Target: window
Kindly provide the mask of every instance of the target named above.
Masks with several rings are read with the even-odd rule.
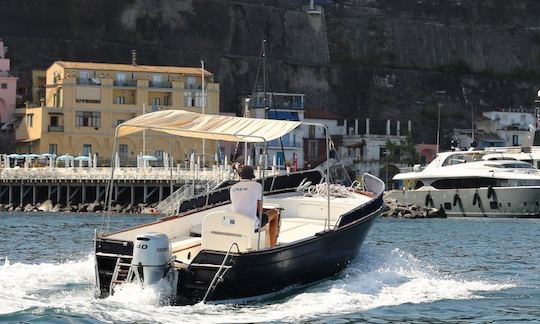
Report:
[[[115,102],[117,104],[125,104],[125,100],[126,101],[124,96],[117,96]]]
[[[160,87],[161,85],[161,75],[157,74],[153,74],[155,75],[152,75],[152,84],[156,87]]]
[[[315,125],[309,125],[309,129],[308,133],[309,138],[315,138]]]
[[[30,127],[34,126],[33,125],[33,114],[29,114],[27,115],[26,116],[26,124]]]
[[[318,149],[318,144],[316,140],[310,140],[308,143],[308,156],[310,160],[313,160],[318,159],[318,154],[319,156]]]
[[[155,106],[159,106],[161,101],[159,97],[156,97],[152,99],[152,105]]]
[[[51,116],[50,119],[50,126],[57,127],[55,126],[59,126],[59,117],[57,116]]]
[[[517,135],[512,135],[512,145],[515,146],[519,146],[519,136]]]
[[[195,89],[196,79],[195,77],[188,77],[186,83],[186,88],[191,89]]]
[[[128,144],[119,144],[119,148],[118,153],[119,153],[119,157],[122,163],[123,163],[127,162],[128,154]]]
[[[87,71],[81,71],[79,75],[79,82],[82,84],[86,84],[90,82],[90,73]]]
[[[83,144],[82,149],[82,154],[83,156],[87,156],[91,154],[92,154],[92,145],[90,144]]]
[[[57,108],[62,106],[62,89],[60,88],[59,87],[55,93],[54,92],[53,99],[54,103],[54,107],[58,107]]]
[[[162,161],[164,156],[164,151],[162,150],[155,150],[154,155],[158,160]]]
[[[7,83],[1,83],[1,88],[3,89],[7,89],[8,87]]]
[[[58,145],[56,144],[49,144],[49,153],[53,154],[57,154],[58,149]]]
[[[201,91],[196,91],[198,92],[192,91],[186,91],[184,95],[185,100],[184,102],[184,106],[187,107],[202,107],[202,95]],[[207,93],[205,93],[205,102],[209,102],[207,100]]]
[[[100,113],[98,112],[89,112],[77,111],[76,114],[76,126],[79,127],[93,127],[97,128],[100,127]]]
[[[192,92],[185,92],[185,97],[184,95],[185,100],[184,105],[186,107],[193,107],[195,106],[194,93]]]
[[[116,77],[117,81],[117,84],[120,85],[124,85],[126,80],[126,74],[124,73],[117,73]]]
[[[164,106],[171,106],[171,97],[169,96],[165,96],[164,99]]]

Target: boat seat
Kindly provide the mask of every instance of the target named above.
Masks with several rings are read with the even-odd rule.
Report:
[[[220,251],[228,251],[235,242],[238,246],[238,251],[243,252],[265,248],[269,246],[268,226],[263,226],[260,233],[256,231],[255,220],[251,217],[246,215],[230,211],[218,211],[205,216],[202,223],[202,241],[201,248],[204,249]],[[233,246],[232,251],[235,252],[237,251]]]

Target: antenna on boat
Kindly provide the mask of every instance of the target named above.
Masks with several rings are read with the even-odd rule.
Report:
[[[205,112],[205,76],[204,61],[205,60],[201,59],[201,99],[202,113],[204,116]],[[205,163],[205,140],[203,137],[202,142],[202,164],[204,167]]]
[[[250,114],[249,109],[250,98],[246,96],[245,101],[245,105],[244,110],[243,117],[248,118],[250,118]],[[248,159],[248,143],[246,140],[244,143],[244,164],[247,165]]]

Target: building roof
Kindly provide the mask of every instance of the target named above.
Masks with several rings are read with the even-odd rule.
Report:
[[[321,109],[306,109],[304,112],[304,118],[319,119],[329,119],[334,120],[338,119],[338,116],[333,113],[332,112]]]
[[[201,75],[201,68],[195,67],[185,67],[163,66],[136,65],[128,64],[99,63],[88,62],[57,61],[54,63],[66,69],[79,69],[98,70],[115,71],[136,72],[159,73],[174,73],[178,74]],[[210,72],[205,70],[205,76],[213,76]]]

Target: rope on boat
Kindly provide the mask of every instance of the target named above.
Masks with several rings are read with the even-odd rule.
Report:
[[[337,184],[331,184],[328,186],[324,181],[323,183],[312,185],[306,188],[306,196],[317,197],[327,197],[328,195],[331,197],[338,197],[343,198],[352,197],[352,193],[349,187],[343,185]]]

